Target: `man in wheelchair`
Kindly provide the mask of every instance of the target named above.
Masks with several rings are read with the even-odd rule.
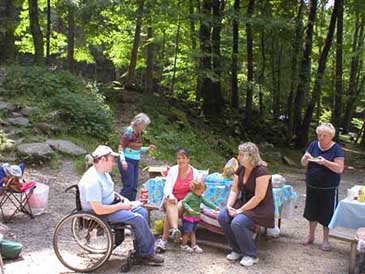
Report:
[[[114,182],[109,174],[112,170],[115,163],[115,157],[120,155],[112,151],[109,146],[99,145],[91,155],[93,158],[93,164],[85,173],[82,177],[79,183],[80,197],[82,209],[92,211],[98,215],[105,215],[107,219],[110,223],[124,223],[130,225],[134,232],[137,245],[136,249],[136,253],[143,263],[150,265],[161,265],[164,261],[163,257],[155,253],[154,244],[155,246],[155,239],[147,223],[147,213],[145,209],[139,206],[133,206],[128,199],[114,192]]]

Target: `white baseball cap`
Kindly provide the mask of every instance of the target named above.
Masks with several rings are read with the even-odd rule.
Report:
[[[94,159],[100,158],[100,157],[108,155],[117,156],[119,156],[119,154],[113,151],[110,147],[103,145],[99,145],[91,155]]]
[[[22,177],[22,172],[21,168],[17,165],[9,165],[8,163],[4,163],[2,166],[4,170],[7,174],[11,176]]]

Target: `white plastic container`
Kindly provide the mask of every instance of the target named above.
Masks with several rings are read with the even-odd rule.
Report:
[[[32,195],[29,200],[29,204],[31,208],[33,215],[37,216],[43,214],[46,210],[48,206],[48,202],[49,186],[38,182],[36,182],[36,187],[34,190]]]

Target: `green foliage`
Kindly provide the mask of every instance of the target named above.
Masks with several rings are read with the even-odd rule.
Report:
[[[362,127],[364,123],[364,121],[357,118],[352,118],[352,121],[351,122],[354,127],[359,130],[361,130]]]
[[[112,122],[112,115],[109,108],[104,102],[104,96],[101,95],[96,84],[92,83],[86,84],[80,79],[65,71],[51,71],[43,67],[30,67],[12,66],[7,69],[7,76],[4,83],[5,89],[3,96],[7,97],[18,104],[23,101],[23,104],[31,104],[34,106],[38,106],[43,110],[43,114],[37,117],[36,120],[43,121],[52,122],[58,125],[64,134],[77,134],[95,136],[102,140],[107,140],[111,132]],[[59,113],[52,118],[48,115],[50,112]]]

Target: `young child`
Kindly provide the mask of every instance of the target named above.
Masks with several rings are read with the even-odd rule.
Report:
[[[145,153],[156,149],[156,145],[150,145],[146,147],[142,146],[142,133],[145,128],[150,124],[150,120],[148,116],[144,113],[140,113],[132,119],[130,126],[126,128],[121,137],[119,147],[120,157],[118,163],[118,168],[121,175],[122,187],[120,194],[125,197],[132,201],[136,200],[138,181],[138,167],[141,153]]]
[[[200,180],[193,180],[190,185],[191,192],[187,194],[182,203],[184,210],[182,221],[183,227],[183,233],[181,249],[187,252],[191,252],[202,253],[203,251],[196,243],[196,237],[195,233],[198,224],[200,220],[200,207],[201,203],[213,209],[218,210],[220,209],[202,196],[203,192],[206,190],[206,186],[204,182]],[[191,243],[191,247],[186,244],[190,238]]]

